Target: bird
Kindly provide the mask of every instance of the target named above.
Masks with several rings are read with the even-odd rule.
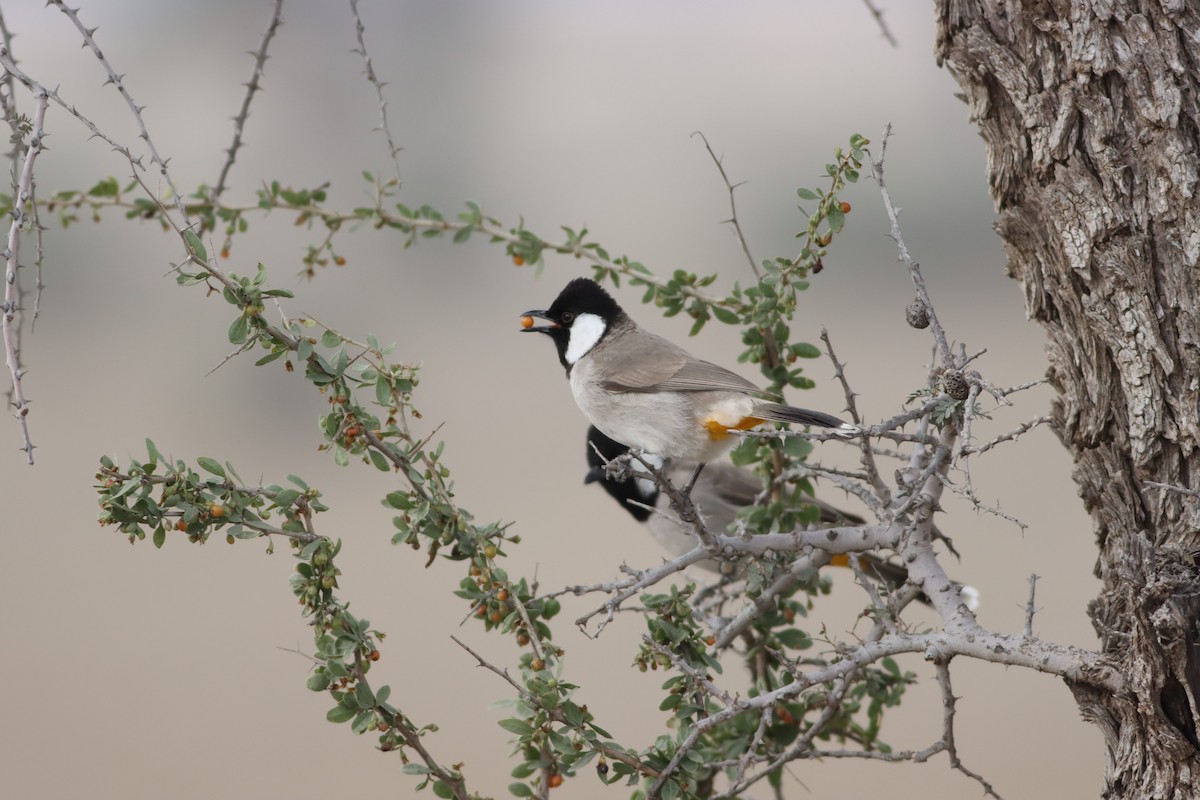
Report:
[[[603,287],[587,277],[571,279],[547,310],[527,310],[521,318],[523,331],[546,334],[553,340],[576,402],[588,422],[619,443],[659,457],[697,462],[700,466],[717,458],[737,441],[730,431],[746,431],[771,420],[830,428],[845,436],[858,430],[832,415],[769,401],[765,391],[734,372],[698,358],[673,343],[638,326]],[[545,319],[550,324],[534,326],[533,318]]]
[[[674,557],[690,551],[698,545],[698,540],[691,528],[666,513],[666,500],[652,479],[634,476],[624,482],[611,479],[606,472],[606,463],[628,452],[629,448],[605,435],[593,425],[587,431],[587,471],[584,484],[597,483],[638,522],[646,525],[652,538]],[[748,469],[721,462],[709,465],[697,479],[690,496],[711,532],[722,533],[733,523],[741,509],[754,504],[763,487],[761,480]],[[896,590],[908,581],[908,569],[876,554],[863,552],[856,554],[859,568],[870,578]],[[841,510],[815,497],[806,497],[803,503],[817,507],[819,526],[862,525],[866,520],[855,514]],[[695,469],[693,463],[650,457],[648,461],[673,483],[683,480]],[[737,564],[709,559],[696,563],[703,570],[731,576],[738,571]],[[965,602],[973,612],[978,606],[979,593],[974,587],[964,586],[961,591]],[[831,566],[850,567],[851,554],[835,554],[830,561]],[[916,599],[928,605],[929,598],[921,593]],[[636,472],[642,467],[636,460],[633,465]]]

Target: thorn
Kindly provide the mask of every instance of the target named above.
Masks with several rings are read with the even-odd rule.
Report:
[[[90,29],[84,29],[87,30],[87,35],[90,37],[94,37],[95,32],[97,31],[99,26],[96,26]]]

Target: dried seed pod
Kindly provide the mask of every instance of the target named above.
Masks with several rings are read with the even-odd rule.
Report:
[[[970,386],[969,382],[960,370],[948,369],[941,376],[942,384],[946,393],[952,398],[960,401],[965,400],[969,397]]]
[[[925,306],[918,301],[915,301],[906,307],[905,313],[908,324],[913,327],[919,329],[923,329],[929,327],[930,321]]]

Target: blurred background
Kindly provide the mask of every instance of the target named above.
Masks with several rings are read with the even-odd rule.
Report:
[[[131,545],[113,528],[98,528],[92,482],[99,456],[142,457],[146,435],[176,458],[228,458],[249,482],[302,474],[331,505],[318,530],[344,540],[342,596],[389,636],[374,673],[413,719],[441,724],[427,743],[443,762],[462,762],[473,790],[506,797],[511,736],[496,726],[509,688],[449,641],[454,633],[499,665],[515,665],[516,645],[461,622],[468,608],[450,594],[462,568],[391,547],[391,514],[379,505],[393,478],[368,467],[337,468],[317,447],[326,400],[278,363],[259,369],[245,356],[225,364],[230,306],[166,275],[181,251],[175,236],[115,214],[63,228],[48,214],[41,318],[23,342],[37,466],[26,467],[16,424],[0,421],[0,526],[3,530],[0,771],[11,797],[326,797],[335,792],[411,794],[397,758],[323,719],[331,701],[304,688],[310,640],[286,580],[294,565],[286,550],[264,556],[264,543]],[[1007,279],[986,188],[984,151],[951,77],[934,65],[932,5],[879,1],[900,47],[889,46],[863,4],[811,2],[362,2],[368,46],[385,87],[404,180],[402,201],[455,213],[469,198],[503,221],[556,239],[560,226],[585,227],[614,255],[627,253],[657,271],[721,272],[720,289],[749,279],[719,175],[694,131],[704,131],[736,183],[741,220],[757,260],[795,252],[797,186],[820,186],[824,165],[855,131],[874,139],[891,122],[887,180],[949,336],[987,354],[974,366],[1001,387],[1043,376],[1043,332],[1025,319],[1020,287]],[[430,430],[439,423],[460,501],[481,520],[513,521],[523,540],[509,561],[511,574],[537,574],[544,589],[614,578],[621,563],[652,565],[660,553],[597,486],[584,486],[584,426],[548,341],[518,335],[518,314],[547,304],[583,264],[553,256],[540,279],[485,242],[423,241],[406,250],[398,233],[366,229],[338,236],[347,264],[302,280],[300,257],[323,236],[278,215],[255,219],[224,266],[245,275],[264,262],[275,285],[298,293],[288,310],[397,346],[396,357],[425,364],[416,402]],[[391,174],[373,90],[363,76],[346,3],[288,3],[225,199],[248,204],[264,181],[305,188],[328,182],[331,208],[366,204],[362,170]],[[1091,527],[1077,500],[1068,457],[1046,428],[972,462],[978,494],[1029,524],[1027,531],[949,498],[942,524],[964,556],[951,573],[983,591],[982,625],[1018,633],[1031,573],[1040,574],[1035,632],[1059,643],[1094,646],[1084,607],[1095,592]],[[216,181],[271,3],[84,0],[79,14],[126,83],[182,189]],[[793,326],[812,343],[827,326],[868,420],[891,416],[923,381],[932,338],[903,322],[912,284],[896,257],[876,186],[865,179],[842,195],[854,208]],[[1105,763],[1099,733],[1081,720],[1065,685],[1047,676],[959,659],[953,667],[959,755],[1008,799],[1097,795]],[[12,1],[2,7],[19,63],[123,143],[140,146],[131,116],[67,18],[53,7]],[[647,744],[664,729],[656,709],[662,675],[629,667],[643,626],[629,616],[592,641],[561,624],[568,678],[618,740]],[[977,797],[981,789],[938,756],[922,765],[850,761],[791,764],[787,796]],[[37,173],[40,196],[128,174],[128,165],[55,106]],[[939,736],[942,714],[931,670],[907,658],[922,680],[886,721],[884,739],[898,749],[922,749]],[[843,640],[864,632],[862,592],[843,574],[812,620]],[[1048,410],[1051,393],[1040,387],[976,424],[984,441]],[[686,346],[708,360],[731,364],[740,348],[735,329],[714,323]],[[789,400],[835,413],[845,404],[825,359],[807,367],[818,388]],[[688,326],[639,305],[640,291],[617,295],[640,323],[681,342]],[[626,797],[627,788],[602,786],[588,770],[556,791],[577,798]],[[830,443],[819,450],[824,463],[855,463],[851,450]],[[566,601],[563,622],[596,606],[596,597]],[[820,496],[853,509],[855,503],[825,484]]]

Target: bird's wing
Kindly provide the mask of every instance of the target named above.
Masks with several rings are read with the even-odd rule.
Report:
[[[767,394],[746,379],[722,367],[694,358],[683,349],[658,336],[644,332],[635,343],[630,336],[620,341],[620,368],[614,371],[604,383],[604,389],[614,392],[651,392],[666,391],[685,392],[708,391],[733,391],[758,395]]]

